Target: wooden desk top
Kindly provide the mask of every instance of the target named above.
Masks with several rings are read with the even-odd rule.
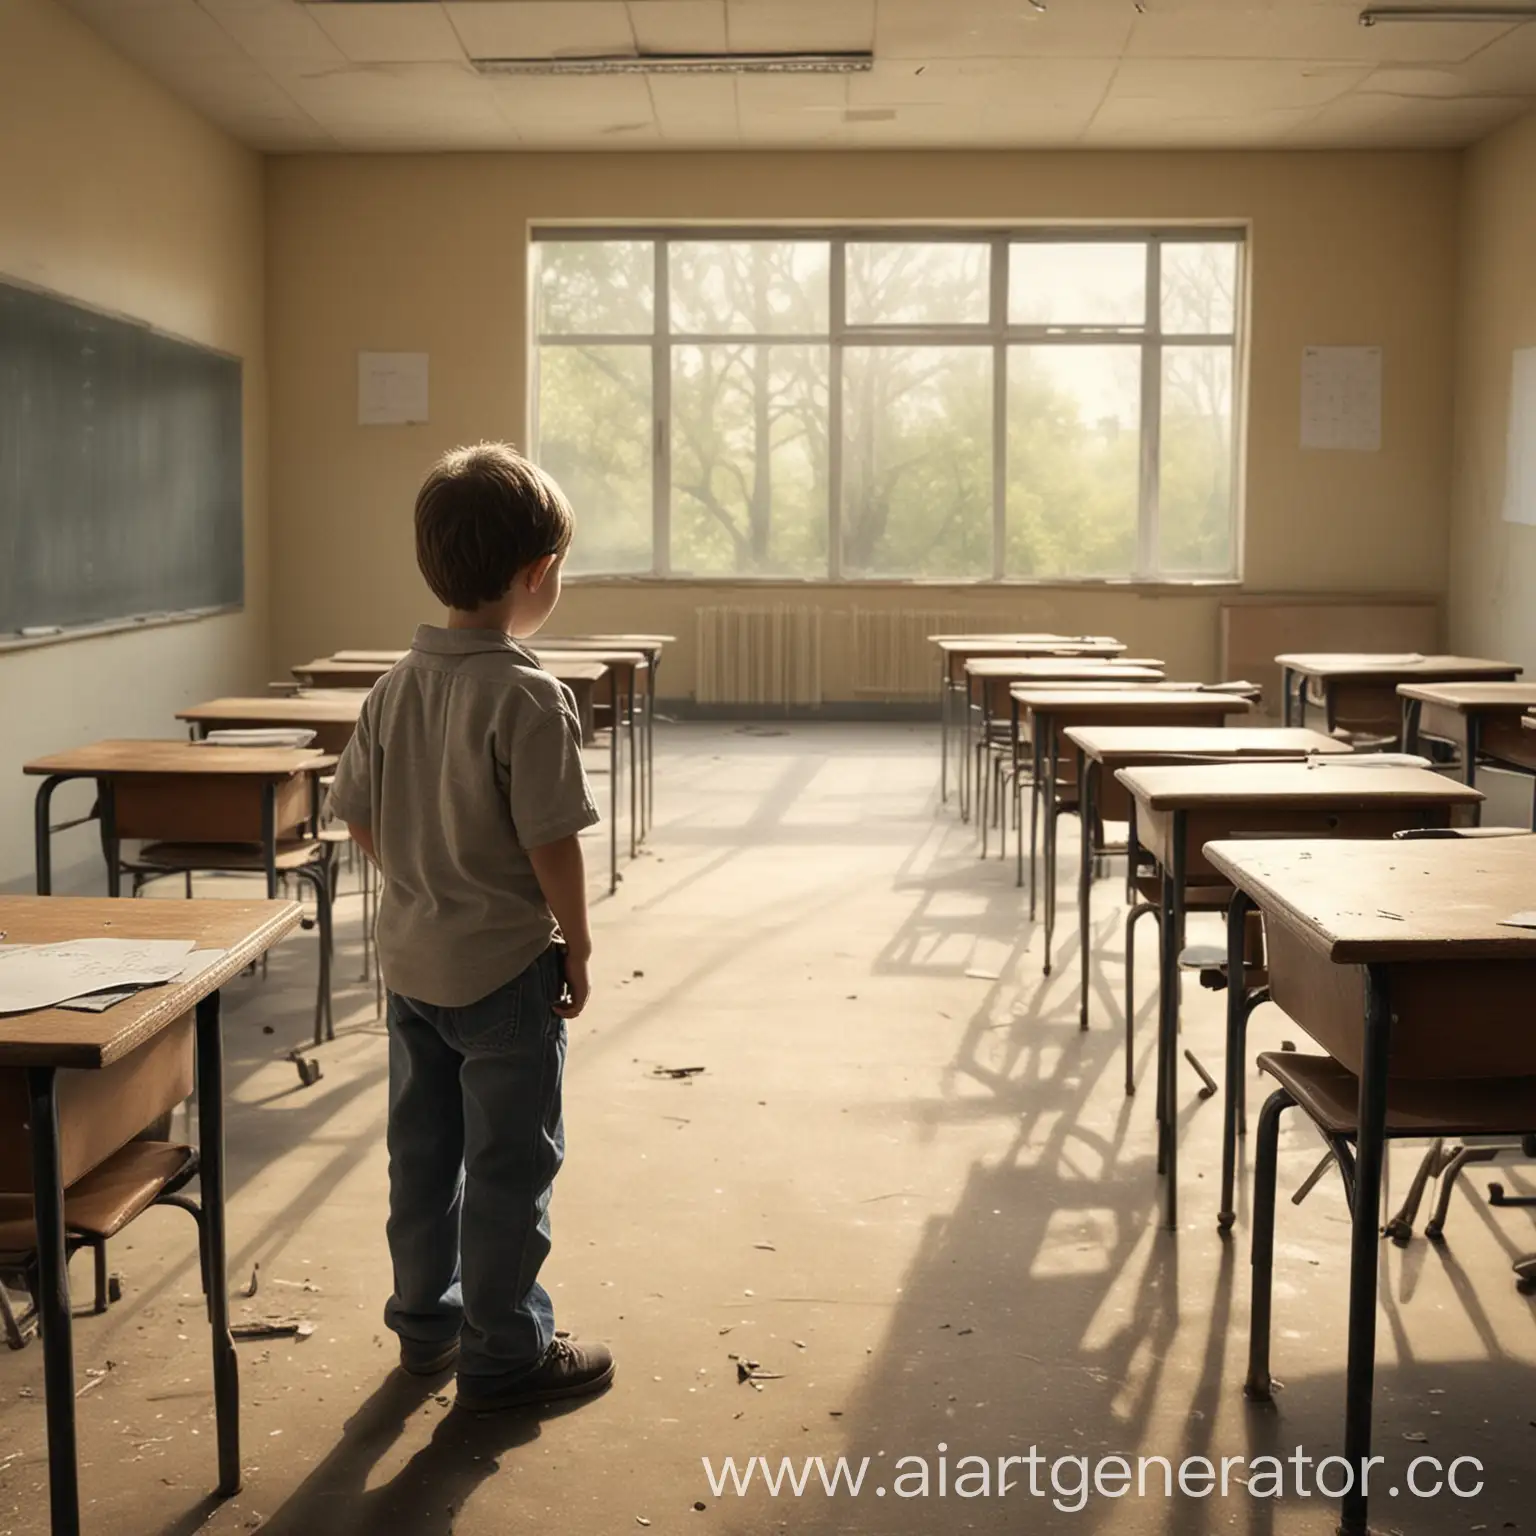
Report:
[[[1091,758],[1107,765],[1132,761],[1149,762],[1160,756],[1190,756],[1208,754],[1234,757],[1291,754],[1299,756],[1310,754],[1348,755],[1352,750],[1347,743],[1310,729],[1227,727],[1091,726],[1070,727],[1065,734]]]
[[[545,670],[560,681],[566,683],[599,681],[606,675],[607,667],[603,662],[556,657],[541,659]]]
[[[1499,926],[1501,919],[1532,908],[1536,881],[1536,836],[1502,838],[1357,841],[1218,841],[1206,845],[1205,856],[1214,867],[1263,907],[1286,915],[1310,933],[1335,962],[1352,964],[1395,961],[1536,959],[1536,930]]]
[[[199,745],[183,740],[107,740],[28,762],[22,770],[28,775],[119,776],[142,775],[213,775],[275,779],[295,774],[329,771],[338,759],[312,749],[224,747]]]
[[[328,658],[318,658],[308,663],[292,667],[291,672],[298,677],[321,675],[332,678],[356,679],[356,686],[364,688],[370,687],[399,661],[397,655],[394,660],[385,661],[339,660]]]
[[[176,718],[190,722],[211,723],[222,721],[258,721],[275,727],[313,724],[356,724],[367,694],[361,690],[316,691],[292,696],[223,697],[177,711]]]
[[[1082,681],[1120,681],[1128,683],[1162,681],[1164,672],[1161,662],[1128,662],[1094,657],[1072,658],[1056,657],[1044,658],[1020,656],[1001,658],[971,658],[965,662],[965,672],[979,678],[1023,680],[1060,679]]]
[[[97,1015],[55,1008],[0,1016],[0,1066],[51,1065],[92,1069],[107,1066],[159,1032],[254,961],[299,922],[302,908],[293,902],[160,899],[89,899],[0,896],[0,927],[8,943],[47,944],[87,938],[192,939],[197,949],[223,949],[225,956],[190,980],[148,988]]]
[[[1003,637],[979,635],[935,638],[934,642],[944,654],[989,655],[1015,655],[1066,656],[1086,654],[1123,654],[1127,648],[1124,643],[1109,637],[1080,637],[1045,636]]]
[[[1159,713],[1207,713],[1214,718],[1251,712],[1249,700],[1213,691],[1179,691],[1148,685],[1140,688],[1084,690],[1028,684],[1015,684],[1009,692],[1031,713],[1047,713],[1060,722],[1069,724],[1075,716],[1085,724],[1091,724],[1095,713],[1134,713],[1154,716]]]
[[[635,650],[590,648],[566,649],[552,645],[529,644],[525,647],[547,668],[552,661],[569,661],[579,663],[594,663],[639,671],[647,670],[650,661],[643,652]]]
[[[676,636],[657,634],[603,634],[576,636],[549,636],[539,638],[536,643],[555,648],[583,649],[588,647],[651,650],[659,650],[667,645],[676,643]]]
[[[339,650],[325,660],[324,664],[345,663],[361,663],[380,664],[391,666],[399,662],[409,653],[407,649],[383,649],[379,650],[355,649],[353,650]]]
[[[1445,707],[1464,714],[1486,713],[1519,715],[1536,706],[1536,681],[1512,681],[1508,682],[1455,682],[1399,685],[1397,691],[1401,696]]]
[[[1417,679],[1515,678],[1524,670],[1517,664],[1497,660],[1446,655],[1421,655],[1413,658],[1405,654],[1373,653],[1285,653],[1275,657],[1277,664],[1307,676],[1327,679],[1350,678],[1385,680],[1395,678],[1410,682]]]
[[[1484,797],[1477,789],[1422,768],[1365,765],[1370,760],[1361,755],[1351,762],[1229,763],[1189,765],[1149,765],[1121,768],[1116,775],[1140,803],[1155,811],[1185,810],[1208,806],[1307,806],[1322,803],[1345,805],[1378,805],[1384,802],[1413,805],[1478,804]]]

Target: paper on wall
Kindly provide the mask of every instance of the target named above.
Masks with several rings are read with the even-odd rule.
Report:
[[[1380,451],[1382,434],[1382,349],[1378,347],[1308,347],[1303,350],[1301,398],[1301,443],[1302,449],[1373,452]]]
[[[428,354],[421,352],[377,352],[359,351],[358,356],[358,420],[360,425],[386,425],[424,423],[428,420]]]
[[[1513,355],[1511,397],[1508,430],[1508,456],[1503,518],[1510,523],[1536,525],[1536,347],[1516,350]]]
[[[32,1011],[101,990],[161,983],[177,979],[194,947],[193,940],[126,940],[99,938],[48,945],[0,945],[0,1014]]]

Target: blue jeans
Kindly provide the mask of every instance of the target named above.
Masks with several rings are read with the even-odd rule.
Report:
[[[536,1278],[550,1248],[548,1208],[552,1182],[563,1160],[562,1078],[566,1046],[566,1023],[553,1011],[563,984],[559,951],[552,947],[514,980],[471,1007],[443,1008],[389,994],[390,1087],[388,1134],[390,1205],[387,1233],[393,1262],[394,1293],[386,1307],[385,1323],[398,1334],[405,1357],[431,1358],[456,1337],[460,1340],[459,1379],[474,1391],[488,1391],[537,1364],[555,1335],[552,1301]]]

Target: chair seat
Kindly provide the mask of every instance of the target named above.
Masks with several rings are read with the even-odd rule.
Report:
[[[103,1240],[114,1236],[152,1204],[167,1188],[184,1180],[197,1165],[197,1153],[186,1145],[152,1141],[133,1141],[67,1189],[65,1203],[66,1228],[72,1233]],[[32,1198],[28,1195],[0,1195],[0,1254],[18,1261],[33,1254],[37,1241]]]
[[[345,826],[326,826],[319,831],[319,842],[334,846],[349,844],[352,840],[351,835]]]
[[[1388,1086],[1387,1134],[1394,1137],[1444,1137],[1471,1135],[1522,1135],[1536,1125],[1536,1077],[1488,1079],[1393,1079]],[[1267,1051],[1258,1057],[1259,1068],[1274,1078],[1326,1134],[1354,1136],[1358,1125],[1358,1079],[1331,1057]]]
[[[259,844],[173,843],[150,843],[141,848],[133,859],[125,862],[124,868],[146,868],[161,871],[205,871],[262,873],[265,868],[264,852]],[[328,844],[323,840],[303,839],[278,843],[275,862],[278,872],[293,870],[321,861],[326,857]]]

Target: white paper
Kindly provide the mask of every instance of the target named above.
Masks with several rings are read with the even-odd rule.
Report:
[[[1305,347],[1303,353],[1301,399],[1301,445],[1303,449],[1375,452],[1381,450],[1382,422],[1382,351],[1380,347]]]
[[[192,940],[126,940],[99,938],[49,945],[0,945],[0,1013],[29,1012],[98,990],[161,983],[177,978],[194,946]]]
[[[1516,349],[1513,355],[1511,398],[1508,431],[1508,457],[1503,519],[1512,523],[1536,525],[1536,348]]]
[[[135,995],[145,988],[138,986],[126,986],[92,993],[62,1001],[57,1006],[70,1011],[100,1013]],[[171,980],[178,983],[189,981],[227,955],[227,950],[195,950],[187,958],[187,963]]]
[[[428,354],[419,352],[360,352],[358,356],[358,420],[360,425],[386,425],[422,423],[428,421]]]

